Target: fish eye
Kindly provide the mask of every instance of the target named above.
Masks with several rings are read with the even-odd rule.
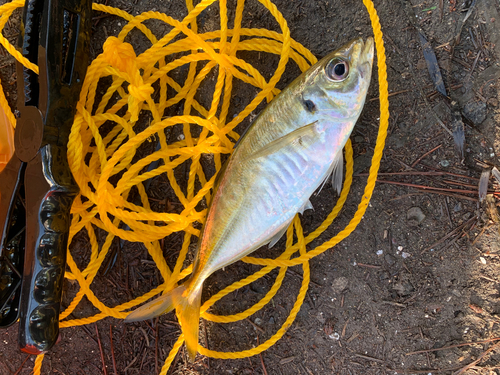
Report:
[[[347,61],[340,58],[333,58],[327,65],[325,69],[326,74],[329,79],[333,81],[338,81],[336,82],[342,81],[346,79],[349,73],[349,65]]]

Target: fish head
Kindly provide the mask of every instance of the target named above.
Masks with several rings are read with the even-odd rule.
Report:
[[[363,107],[370,82],[374,55],[374,41],[371,37],[364,41],[360,38],[352,41],[326,56],[316,63],[304,77],[301,85],[301,99],[305,110],[318,117],[333,120],[337,119],[342,121],[351,120],[356,121]]]

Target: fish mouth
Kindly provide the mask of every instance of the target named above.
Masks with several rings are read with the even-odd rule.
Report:
[[[362,50],[360,56],[362,61],[365,62],[370,62],[370,64],[373,60],[374,54],[374,40],[372,37],[368,37],[365,42],[361,41],[362,45]]]
[[[360,38],[358,42],[360,46],[359,61],[359,73],[362,79],[366,75],[371,74],[372,67],[374,54],[374,41],[372,37],[368,37],[365,42]]]

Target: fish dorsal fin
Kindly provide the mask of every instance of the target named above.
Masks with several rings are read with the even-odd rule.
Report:
[[[274,140],[266,145],[260,150],[250,155],[250,159],[256,159],[261,157],[265,157],[275,153],[281,150],[285,147],[291,145],[302,146],[302,139],[307,138],[313,138],[318,136],[319,132],[315,129],[316,120],[315,122],[308,124],[297,129],[281,137]]]
[[[302,207],[299,211],[300,215],[301,214],[305,213],[303,212],[310,209],[314,209],[314,208],[311,203],[310,200],[307,200],[307,201]]]
[[[337,154],[334,159],[332,165],[332,185],[334,189],[340,195],[342,189],[343,175],[343,153],[341,148]]]

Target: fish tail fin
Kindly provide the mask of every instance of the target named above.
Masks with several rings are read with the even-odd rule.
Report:
[[[162,296],[135,310],[125,318],[125,322],[132,322],[150,319],[154,318],[162,314],[167,313],[175,309],[183,332],[186,345],[190,360],[193,361],[197,353],[199,326],[202,285],[197,285],[188,281],[187,282],[162,295]]]
[[[181,325],[188,354],[191,361],[194,361],[197,353],[199,330],[200,309],[202,290],[202,286],[196,286],[192,289],[187,286],[185,294],[184,292],[177,302],[176,311],[179,321]]]
[[[184,285],[182,285],[169,291],[164,294],[156,299],[140,307],[132,312],[125,318],[125,322],[132,322],[145,320],[154,318],[158,316],[169,312],[176,308],[183,293],[186,289]]]

